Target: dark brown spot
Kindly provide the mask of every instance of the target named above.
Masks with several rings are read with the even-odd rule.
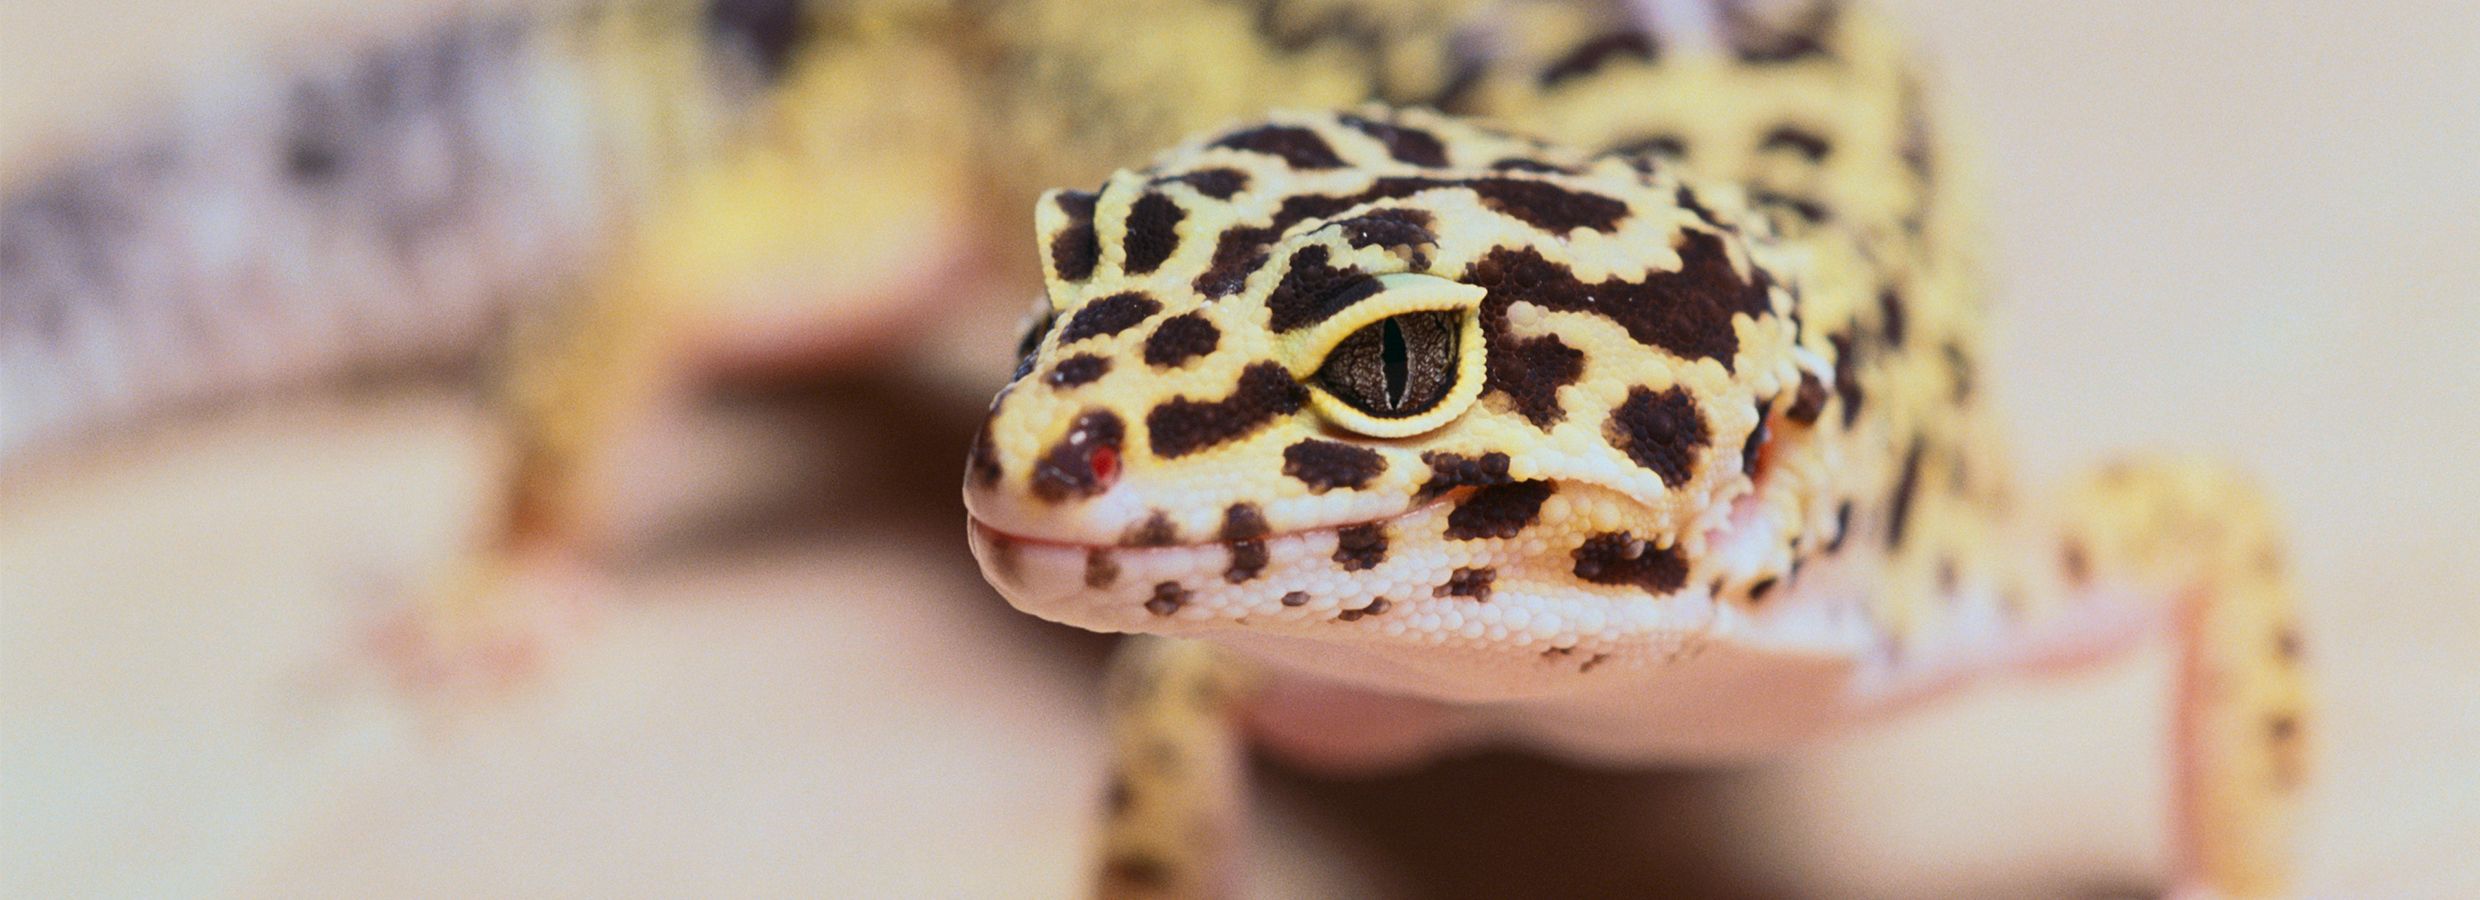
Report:
[[[1463,567],[1453,571],[1448,582],[1434,588],[1432,596],[1443,597],[1452,596],[1467,597],[1484,603],[1490,599],[1496,574],[1494,568],[1484,567]]]
[[[1888,546],[1893,548],[1901,546],[1918,491],[1925,448],[1920,440],[1915,439],[1907,450],[1890,503]]]
[[[2061,567],[2069,583],[2076,586],[2082,586],[2090,583],[2091,571],[2088,551],[2082,541],[2070,538],[2061,547]]]
[[[1343,230],[1347,242],[1354,247],[1402,247],[1417,248],[1436,245],[1437,238],[1431,227],[1431,215],[1426,211],[1409,208],[1383,208],[1339,221],[1334,225]]]
[[[986,535],[990,567],[1002,581],[1015,582],[1020,571],[1021,557],[1018,542],[1004,535],[991,533]]]
[[[1074,314],[1060,333],[1059,342],[1064,344],[1088,338],[1115,335],[1142,322],[1163,309],[1159,302],[1141,292],[1125,292],[1100,298],[1087,303]]]
[[[1057,503],[1073,497],[1090,497],[1105,491],[1116,481],[1119,455],[1124,437],[1124,425],[1115,413],[1099,409],[1085,411],[1074,420],[1065,435],[1035,462],[1030,475],[1030,489],[1037,498],[1049,503]]]
[[[1302,194],[1285,198],[1272,220],[1271,227],[1279,232],[1305,221],[1335,216],[1356,206],[1381,200],[1409,197],[1423,190],[1447,186],[1456,183],[1427,177],[1390,177],[1378,179],[1369,189],[1353,195]]]
[[[1833,219],[1832,211],[1821,201],[1815,198],[1795,195],[1761,188],[1752,188],[1747,195],[1752,205],[1788,211],[1801,221],[1813,226]]]
[[[342,172],[344,165],[344,151],[337,140],[309,135],[302,135],[294,137],[286,148],[283,159],[283,171],[286,178],[296,183],[313,186],[322,186],[331,182]]]
[[[1735,226],[1721,221],[1711,209],[1702,204],[1689,187],[1682,185],[1674,192],[1674,202],[1681,208],[1689,212],[1708,225],[1719,229],[1734,230]]]
[[[987,488],[996,484],[1003,475],[992,440],[991,421],[996,418],[995,414],[986,418],[974,437],[969,454],[968,464],[969,476],[976,485]]]
[[[1383,597],[1372,599],[1365,607],[1357,609],[1348,609],[1339,611],[1336,617],[1338,621],[1349,622],[1357,621],[1366,616],[1372,616],[1382,614],[1391,608],[1391,601]]]
[[[1177,530],[1163,511],[1155,510],[1144,520],[1130,527],[1122,536],[1121,543],[1128,546],[1147,547],[1170,546],[1178,542]]]
[[[1185,216],[1185,211],[1167,196],[1149,191],[1133,204],[1127,219],[1123,250],[1125,255],[1124,271],[1131,275],[1144,275],[1154,271],[1177,250],[1179,239],[1178,225]]]
[[[1572,191],[1539,181],[1498,177],[1469,180],[1442,179],[1423,176],[1392,176],[1377,179],[1368,189],[1353,195],[1299,195],[1286,198],[1267,226],[1234,226],[1220,234],[1209,268],[1192,283],[1206,297],[1225,297],[1244,288],[1248,274],[1264,265],[1271,246],[1289,227],[1304,221],[1336,215],[1363,204],[1410,197],[1429,189],[1472,188],[1492,208],[1544,228],[1594,227],[1604,231],[1612,230],[1627,211],[1624,203],[1608,197]]]
[[[1099,260],[1100,248],[1093,221],[1098,196],[1092,192],[1064,191],[1057,195],[1055,201],[1058,207],[1069,218],[1069,224],[1053,237],[1050,249],[1053,266],[1059,278],[1068,281],[1083,281],[1091,276]]]
[[[1124,817],[1134,805],[1135,795],[1134,787],[1124,773],[1113,773],[1106,791],[1105,805],[1108,815],[1115,817]]]
[[[1148,611],[1158,616],[1170,616],[1183,607],[1193,594],[1176,582],[1166,581],[1155,585],[1151,597],[1144,605]]]
[[[1227,541],[1240,541],[1260,539],[1270,534],[1270,528],[1257,505],[1246,503],[1236,503],[1227,507],[1219,535],[1220,539]]]
[[[1761,142],[1761,150],[1786,150],[1796,153],[1812,162],[1823,161],[1832,150],[1829,140],[1815,132],[1798,126],[1786,124],[1779,126],[1768,132]]]
[[[2304,783],[2308,764],[2304,744],[2300,739],[2305,728],[2296,713],[2279,712],[2269,717],[2266,726],[2269,740],[2272,745],[2272,776],[2276,786],[2285,791],[2294,790]]]
[[[1865,398],[1859,375],[1860,360],[1858,355],[1860,348],[1847,333],[1827,336],[1829,343],[1835,351],[1834,373],[1836,380],[1834,391],[1842,400],[1842,419],[1844,427],[1849,428],[1855,423]]]
[[[1228,546],[1230,561],[1224,573],[1227,583],[1238,584],[1252,580],[1265,568],[1269,560],[1268,548],[1263,540],[1243,540],[1230,542]]]
[[[1298,591],[1284,593],[1279,600],[1281,605],[1287,607],[1299,607],[1307,604],[1312,599],[1308,593]]]
[[[1388,536],[1383,523],[1369,523],[1358,525],[1346,526],[1337,530],[1338,546],[1332,557],[1346,571],[1360,571],[1374,568],[1386,559],[1388,544]]]
[[[1836,528],[1835,533],[1826,546],[1826,552],[1831,553],[1838,552],[1851,532],[1851,522],[1854,510],[1853,503],[1847,499],[1838,506],[1836,514]]]
[[[1748,590],[1748,598],[1751,603],[1761,602],[1777,585],[1777,579],[1772,577],[1766,577],[1752,584]]]
[[[1541,654],[1542,658],[1548,659],[1573,655],[1577,648],[1572,646],[1546,648]]]
[[[1534,300],[1546,280],[1566,278],[1566,271],[1529,250],[1515,251],[1500,249],[1469,266],[1464,280],[1488,290],[1478,313],[1486,345],[1485,389],[1506,396],[1518,412],[1538,427],[1547,428],[1565,416],[1556,396],[1559,387],[1575,382],[1582,372],[1584,354],[1561,341],[1555,334],[1532,337],[1515,337],[1507,322],[1507,310],[1516,300]]]
[[[1342,167],[1345,163],[1322,137],[1307,128],[1279,125],[1264,125],[1228,134],[1211,145],[1280,157],[1295,169],[1329,169]]]
[[[1660,134],[1635,138],[1616,143],[1605,149],[1606,153],[1618,156],[1678,160],[1686,158],[1688,152],[1684,139],[1673,134]]]
[[[1673,387],[1658,393],[1639,385],[1611,414],[1604,431],[1605,438],[1639,465],[1659,476],[1666,487],[1676,488],[1686,483],[1692,475],[1698,452],[1707,446],[1710,436],[1707,425],[1693,398],[1684,389]]]
[[[1584,355],[1553,334],[1519,338],[1506,335],[1503,312],[1498,318],[1500,340],[1485,340],[1486,356],[1485,387],[1506,396],[1517,411],[1536,426],[1546,429],[1562,419],[1565,411],[1557,399],[1557,388],[1574,383],[1581,375]],[[1490,318],[1484,318],[1485,338],[1490,336]]]
[[[1771,398],[1756,400],[1754,407],[1756,424],[1744,442],[1741,451],[1742,473],[1753,479],[1757,476],[1763,450],[1770,437],[1770,415],[1768,409],[1771,403]]]
[[[1899,100],[1903,113],[1903,123],[1898,152],[1906,167],[1925,184],[1934,179],[1935,157],[1934,138],[1922,98],[1923,91],[1920,81],[1914,77],[1907,76],[1903,79]]]
[[[1726,41],[1740,61],[1755,65],[1781,65],[1830,56],[1827,41],[1835,26],[1839,9],[1836,3],[1812,3],[1796,16],[1787,20],[1749,11],[1741,1],[1734,0],[1721,5]]]
[[[1618,199],[1531,179],[1487,177],[1470,182],[1470,186],[1487,207],[1548,231],[1564,234],[1580,227],[1611,234],[1628,213],[1627,203]]]
[[[799,52],[816,37],[816,22],[803,14],[803,4],[790,0],[710,0],[705,11],[705,27],[717,45],[733,48],[747,55],[762,83],[774,84],[785,76],[799,57]]]
[[[1083,582],[1087,587],[1095,589],[1106,588],[1115,583],[1121,568],[1108,550],[1096,548],[1088,551],[1084,571]]]
[[[1457,540],[1513,537],[1534,522],[1542,505],[1553,492],[1552,483],[1545,481],[1525,481],[1482,488],[1460,502],[1450,514],[1445,536]]]
[[[1441,179],[1422,176],[1396,176],[1377,179],[1370,188],[1354,195],[1300,195],[1287,198],[1266,226],[1234,226],[1221,234],[1208,268],[1192,285],[1206,297],[1225,297],[1244,288],[1248,274],[1264,265],[1271,245],[1291,226],[1307,220],[1336,215],[1360,205],[1383,200],[1407,198],[1432,189],[1463,188],[1474,190],[1486,206],[1539,227],[1563,232],[1579,226],[1612,232],[1627,213],[1625,202],[1530,179],[1491,177],[1472,180]]]
[[[1669,594],[1684,586],[1688,571],[1687,559],[1677,548],[1659,548],[1648,542],[1635,539],[1629,531],[1594,535],[1573,550],[1575,577],[1597,584],[1634,586],[1653,594]]]
[[[1961,345],[1949,341],[1942,348],[1952,380],[1952,397],[1957,404],[1969,403],[1973,394],[1975,385],[1975,370],[1972,357]]]
[[[1881,316],[1880,332],[1887,346],[1898,349],[1904,344],[1906,333],[1906,304],[1900,292],[1891,285],[1881,290],[1878,299]]]
[[[1279,332],[1295,330],[1322,322],[1344,309],[1379,292],[1383,283],[1357,268],[1329,266],[1330,252],[1326,246],[1316,245],[1297,250],[1291,257],[1285,274],[1268,296],[1266,304],[1270,312],[1270,327]]]
[[[1394,159],[1412,165],[1428,167],[1444,167],[1448,165],[1446,149],[1443,143],[1426,131],[1351,115],[1338,116],[1339,121],[1379,140]]]
[[[1245,172],[1236,169],[1219,167],[1194,171],[1163,180],[1188,184],[1204,196],[1218,200],[1227,200],[1248,187],[1249,179]]]
[[[1791,405],[1785,411],[1785,419],[1803,425],[1814,425],[1822,413],[1828,394],[1820,380],[1812,373],[1803,371]]]
[[[1057,388],[1069,388],[1091,383],[1106,374],[1110,368],[1110,360],[1104,357],[1081,353],[1062,359],[1044,379],[1045,383]]]
[[[1541,87],[1552,88],[1564,82],[1594,74],[1615,59],[1626,58],[1646,62],[1653,62],[1657,56],[1657,48],[1651,36],[1643,32],[1630,30],[1601,35],[1585,41],[1546,67],[1540,74],[1538,80]]]
[[[1149,855],[1138,853],[1113,854],[1104,864],[1103,880],[1135,888],[1142,892],[1155,893],[1167,891],[1174,883],[1172,871],[1166,863]]]
[[[1284,452],[1283,473],[1307,485],[1314,493],[1322,493],[1339,487],[1357,489],[1364,487],[1386,468],[1385,458],[1375,450],[1311,437],[1287,447]]]
[[[1577,174],[1576,170],[1566,166],[1545,161],[1522,157],[1505,157],[1492,162],[1488,167],[1495,171],[1526,172],[1540,174]]]
[[[1739,342],[1733,322],[1734,315],[1762,316],[1771,310],[1771,279],[1762,273],[1744,280],[1733,267],[1721,238],[1701,231],[1687,231],[1678,247],[1683,263],[1679,272],[1649,274],[1642,283],[1617,279],[1589,284],[1573,277],[1568,270],[1530,250],[1498,249],[1474,265],[1466,280],[1489,289],[1482,308],[1484,334],[1490,339],[1489,378],[1493,387],[1499,387],[1503,370],[1523,372],[1531,361],[1515,359],[1514,339],[1504,336],[1504,309],[1518,299],[1553,310],[1599,313],[1622,326],[1636,341],[1691,359],[1712,359],[1733,370]],[[1523,396],[1510,392],[1524,411]]]
[[[1512,481],[1509,472],[1510,457],[1506,453],[1490,452],[1476,458],[1440,451],[1427,451],[1422,454],[1421,460],[1430,467],[1432,474],[1416,494],[1423,499],[1434,497],[1460,487],[1484,487],[1507,484]]]
[[[1248,275],[1263,265],[1268,257],[1268,248],[1281,232],[1270,227],[1234,226],[1223,232],[1218,239],[1215,252],[1206,270],[1195,279],[1192,285],[1198,292],[1210,298],[1218,298],[1239,292],[1245,285]]]
[[[2304,655],[2304,643],[2300,633],[2295,626],[2285,625],[2276,634],[2275,647],[2277,658],[2287,663],[2297,663]]]
[[[1182,396],[1158,405],[1147,414],[1149,442],[1155,455],[1167,458],[1179,457],[1252,434],[1277,418],[1297,412],[1306,402],[1306,392],[1278,362],[1262,361],[1244,368],[1232,393],[1221,400],[1199,401]]]
[[[1014,378],[1020,379],[1029,373],[1033,357],[1039,349],[1055,323],[1057,316],[1045,303],[1042,313],[1028,327],[1026,331],[1020,338],[1017,353],[1020,359],[1019,369]]]
[[[1145,341],[1143,357],[1149,365],[1159,368],[1177,368],[1198,357],[1212,353],[1219,344],[1220,332],[1212,322],[1198,312],[1191,312],[1164,320]]]

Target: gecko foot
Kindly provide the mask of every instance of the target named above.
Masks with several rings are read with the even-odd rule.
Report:
[[[544,674],[559,654],[593,626],[597,579],[586,564],[568,554],[536,553],[511,556],[492,556],[465,562],[428,586],[402,610],[382,621],[367,637],[367,649],[400,689],[422,695],[506,693]]]

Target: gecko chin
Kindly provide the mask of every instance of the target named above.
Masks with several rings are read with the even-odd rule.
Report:
[[[1694,649],[1715,624],[1717,609],[1708,590],[1686,578],[1691,564],[1682,551],[1606,535],[1580,537],[1569,529],[1474,520],[1467,512],[1490,502],[1493,489],[1462,488],[1382,519],[1267,534],[1255,539],[1149,546],[1065,541],[1012,533],[977,515],[970,522],[970,540],[984,575],[1017,609],[1045,619],[1095,631],[1204,638],[1280,665],[1385,690],[1457,700],[1489,700],[1570,692],[1607,684]],[[1569,487],[1566,496],[1589,493],[1591,488]]]

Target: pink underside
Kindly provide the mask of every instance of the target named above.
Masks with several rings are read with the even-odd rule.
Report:
[[[2085,614],[1997,646],[1942,660],[1913,658],[1891,673],[1857,656],[1809,652],[1721,638],[1692,655],[1609,679],[1594,689],[1506,701],[1467,703],[1423,698],[1356,686],[1278,659],[1248,722],[1253,735],[1265,748],[1303,765],[1346,772],[1408,765],[1443,752],[1485,743],[1526,746],[1582,760],[1624,765],[1724,763],[1775,756],[1829,732],[1919,708],[1985,676],[2016,674],[2038,677],[2066,674],[2123,657],[2164,625],[2153,609],[2107,595],[2091,597]]]

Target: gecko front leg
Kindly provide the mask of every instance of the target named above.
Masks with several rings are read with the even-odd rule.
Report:
[[[2301,659],[2301,637],[2270,503],[2252,483],[2224,468],[2198,462],[2145,460],[2106,465],[2073,489],[2053,565],[2072,591],[2128,591],[2169,599],[2177,652],[2173,733],[2175,875],[2181,895],[2260,897],[2282,895],[2288,888],[2289,837],[2297,792],[2305,779],[2308,699]]]
[[[1245,822],[1245,749],[1237,715],[1259,680],[1245,665],[1204,642],[1139,636],[1120,646],[1107,676],[1106,693],[1113,758],[1094,894],[1107,898],[1186,898],[1228,895],[1236,882],[1234,867]]]

